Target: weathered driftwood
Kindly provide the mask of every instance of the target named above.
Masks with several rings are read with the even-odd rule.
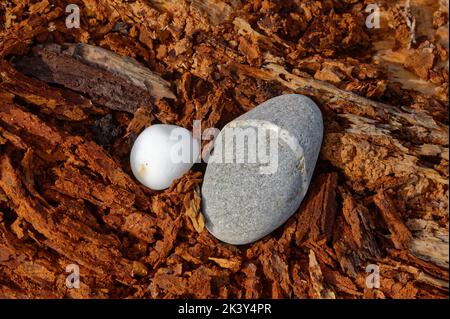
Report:
[[[133,59],[128,57],[123,57],[111,51],[95,46],[83,44],[66,44],[67,48],[68,49],[63,52],[70,55],[83,63],[104,69],[118,76],[123,77],[136,86],[144,90],[148,90],[153,97],[160,99],[165,98],[174,99],[176,98],[170,89],[170,82],[167,81],[161,78],[161,76],[151,71]]]
[[[129,57],[122,57],[115,53],[98,47],[84,44],[69,44],[61,46],[54,44],[43,47],[37,47],[33,49],[33,55],[20,57],[15,64],[16,68],[23,73],[37,78],[48,83],[59,84],[78,92],[86,94],[95,102],[115,110],[125,111],[133,113],[141,106],[151,107],[157,99],[167,98],[174,99],[174,95],[170,89],[170,84],[159,76]]]
[[[22,98],[26,102],[39,106],[44,113],[53,114],[58,118],[76,121],[83,120],[89,117],[89,114],[101,113],[101,110],[95,107],[89,99],[78,93],[68,90],[55,88],[41,81],[26,76],[12,67],[12,65],[4,61],[0,61],[1,78],[0,79],[0,88],[17,96]]]

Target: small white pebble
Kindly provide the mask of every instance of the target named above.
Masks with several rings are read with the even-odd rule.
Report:
[[[174,125],[160,124],[156,124],[145,129],[137,138],[132,148],[130,156],[130,162],[133,173],[137,180],[147,187],[154,190],[162,190],[168,188],[174,180],[179,178],[189,171],[199,157],[200,151],[200,141],[194,140],[191,133],[187,129]]]

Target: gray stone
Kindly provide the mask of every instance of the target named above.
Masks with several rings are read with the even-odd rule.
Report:
[[[216,138],[214,152],[208,163],[202,188],[202,209],[206,222],[206,226],[210,233],[223,242],[238,245],[251,243],[267,235],[287,221],[297,210],[303,199],[309,186],[320,150],[323,134],[323,122],[320,110],[312,100],[302,95],[291,94],[272,98],[227,124]]]

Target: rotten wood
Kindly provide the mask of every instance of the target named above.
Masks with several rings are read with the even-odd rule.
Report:
[[[311,187],[303,205],[299,209],[296,237],[297,244],[301,244],[302,241],[306,240],[317,241],[325,237],[327,240],[331,240],[332,231],[337,209],[336,194],[337,179],[338,177],[336,173],[327,173],[316,177],[315,181]]]
[[[12,0],[7,8],[0,8],[0,233],[0,297],[13,298],[448,298],[448,1],[381,1],[381,29],[370,30],[365,27],[364,1],[339,2],[257,1],[222,0],[79,1],[81,12],[89,14],[77,30],[65,26],[65,7],[58,1]],[[252,245],[236,247],[219,242],[204,229],[199,202],[204,165],[200,165],[163,192],[153,192],[136,183],[129,168],[128,155],[134,138],[147,126],[159,121],[191,128],[193,120],[202,120],[202,127],[219,127],[271,97],[286,93],[303,93],[314,99],[321,108],[325,124],[324,141],[311,187],[300,209],[279,229]],[[65,289],[64,268],[73,262],[80,265],[83,277],[80,289]],[[380,289],[366,287],[366,268],[370,263],[379,266],[381,279]]]
[[[374,197],[374,201],[380,210],[382,216],[385,221],[390,232],[392,237],[392,241],[396,249],[408,249],[411,243],[412,235],[400,216],[393,201],[390,197],[384,190],[380,190]]]

